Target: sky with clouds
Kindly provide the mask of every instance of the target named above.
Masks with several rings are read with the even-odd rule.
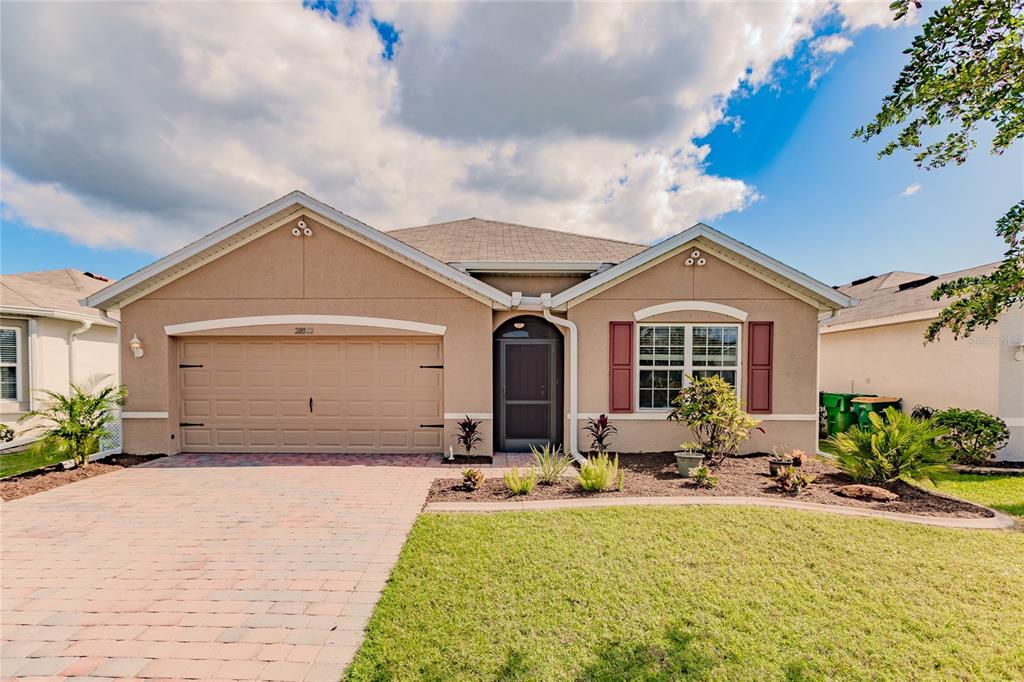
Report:
[[[876,161],[873,146],[850,140],[850,131],[870,117],[897,74],[915,25],[893,25],[885,2],[483,3],[314,3],[22,3],[5,5],[0,36],[3,242],[0,266],[4,272],[69,266],[120,276],[293,189],[301,189],[376,227],[388,229],[475,215],[651,244],[702,220],[830,283],[885,269],[949,270],[999,258],[991,224],[1020,195],[1024,173],[1020,149],[993,160],[980,150],[966,167],[925,173],[905,157]]]

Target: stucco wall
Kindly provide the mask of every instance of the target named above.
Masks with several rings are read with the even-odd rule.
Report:
[[[1014,360],[1015,340],[1022,337],[1021,315],[1012,312],[998,324],[986,330],[980,330],[967,339],[954,340],[948,332],[941,335],[939,341],[925,345],[922,340],[929,321],[924,321],[821,334],[821,387],[823,391],[869,393],[900,397],[907,412],[919,404],[942,409],[952,407],[981,410],[1001,417],[1008,422],[1015,436],[999,458],[1024,460],[1024,362]]]
[[[483,274],[476,277],[482,281],[500,290],[510,294],[516,290],[527,296],[538,296],[545,293],[556,294],[587,279],[585,275],[511,275],[497,274],[489,275]]]
[[[31,325],[28,319],[3,318],[3,325],[14,324],[22,329],[20,350],[23,354],[21,383],[22,387],[22,400],[18,403],[0,402],[0,420],[16,429],[16,439],[31,435],[32,421],[18,425],[17,421],[23,412],[29,410],[32,398],[38,402],[41,398],[40,389],[66,393],[69,388],[69,356],[68,334],[82,325],[78,322],[40,317],[33,319]],[[74,382],[82,384],[94,376],[107,378],[104,385],[117,381],[117,328],[94,324],[90,329],[77,335],[74,341]]]
[[[715,257],[705,254],[708,263],[702,267],[685,266],[690,248],[568,309],[568,318],[578,326],[580,337],[580,368],[579,407],[582,414],[597,414],[608,411],[609,389],[609,322],[634,320],[634,312],[653,305],[677,301],[704,301],[724,304],[747,312],[749,321],[774,321],[772,415],[763,415],[765,434],[759,433],[741,448],[741,452],[767,451],[773,446],[799,448],[813,452],[816,446],[816,350],[817,312],[814,307],[771,285]],[[633,413],[609,415],[620,431],[615,446],[622,451],[660,451],[673,449],[690,437],[684,428],[664,420],[665,411],[639,410]],[[718,313],[682,311],[653,316],[642,322],[739,322]],[[741,402],[746,403],[747,327],[741,322]],[[581,436],[581,447],[589,442]]]
[[[122,349],[124,380],[129,389],[128,412],[168,412],[168,419],[125,419],[125,450],[131,452],[177,452],[178,408],[175,340],[164,332],[165,325],[213,319],[265,315],[333,314],[398,319],[447,326],[444,338],[444,412],[454,414],[491,413],[491,307],[307,217],[315,236],[301,239],[291,236],[292,224],[285,225],[193,271],[123,308],[122,319],[124,339],[136,333],[145,345],[145,357],[135,360],[126,347]],[[279,334],[283,327],[236,329],[240,335]],[[344,329],[314,326],[316,335],[335,335]],[[446,420],[445,443],[453,443],[454,420]],[[491,446],[490,420],[484,422],[487,452]],[[382,336],[394,332],[380,330]]]

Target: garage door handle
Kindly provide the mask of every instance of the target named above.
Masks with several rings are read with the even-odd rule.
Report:
[[[310,397],[309,400],[309,410],[311,414],[313,412],[313,408],[314,402],[312,397]]]
[[[204,423],[202,423],[181,422],[178,426],[183,427],[204,426]]]
[[[199,364],[179,364],[179,368],[203,368],[204,366],[205,365]]]
[[[420,423],[419,428],[444,428],[444,424],[421,424]]]
[[[422,368],[439,369],[443,369],[445,365],[441,364],[439,365],[421,365],[418,367]]]

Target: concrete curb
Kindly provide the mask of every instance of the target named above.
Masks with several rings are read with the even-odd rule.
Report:
[[[685,496],[671,497],[641,497],[523,501],[487,502],[442,502],[426,503],[424,512],[489,512],[568,509],[632,506],[747,506],[777,508],[828,513],[847,516],[884,519],[939,527],[981,530],[1011,529],[1016,523],[1013,518],[992,509],[993,517],[983,518],[931,517],[910,514],[779,499],[740,496],[707,497]]]

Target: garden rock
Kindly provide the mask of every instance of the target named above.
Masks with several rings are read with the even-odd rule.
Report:
[[[839,495],[850,498],[886,502],[894,501],[899,499],[898,495],[883,488],[859,484],[837,487],[834,492]]]

